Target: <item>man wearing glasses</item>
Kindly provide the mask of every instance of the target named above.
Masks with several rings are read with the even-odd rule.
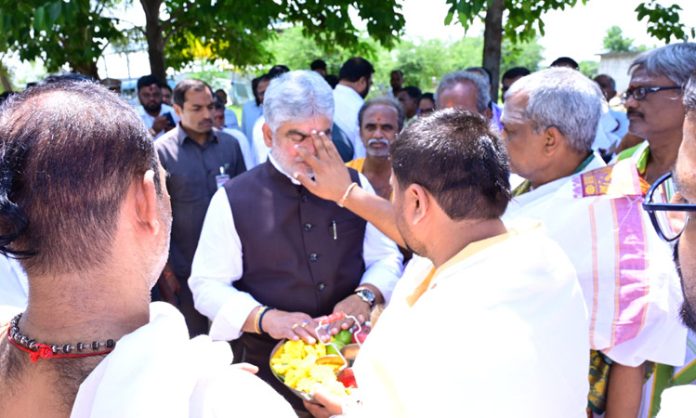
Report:
[[[654,183],[649,191],[643,206],[650,216],[653,225],[660,236],[665,240],[674,243],[674,260],[681,278],[684,301],[681,310],[681,316],[684,323],[692,331],[696,331],[696,263],[692,257],[696,249],[696,224],[689,222],[692,212],[696,212],[696,172],[693,168],[696,163],[696,73],[690,79],[683,92],[683,104],[685,111],[682,139],[674,171],[664,175]],[[655,393],[649,405],[651,416],[659,410],[659,418],[689,416],[696,403],[696,391],[693,385],[696,378],[696,351],[688,344],[684,367],[678,368],[658,366],[654,376],[646,387],[647,393]],[[666,387],[675,386],[664,392],[660,400],[660,394]],[[694,340],[692,333],[689,340]]]
[[[629,132],[647,140],[642,143],[621,153],[617,159],[633,158],[642,178],[651,184],[662,175],[670,170],[674,165],[681,140],[684,109],[682,102],[682,89],[691,74],[696,68],[696,43],[681,43],[669,45],[644,53],[635,59],[630,68],[631,78],[628,89],[622,96],[629,121]]]

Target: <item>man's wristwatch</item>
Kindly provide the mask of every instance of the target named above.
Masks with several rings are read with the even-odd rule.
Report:
[[[376,301],[376,297],[374,292],[367,288],[358,288],[354,293],[361,299],[367,303],[372,307],[374,306]]]

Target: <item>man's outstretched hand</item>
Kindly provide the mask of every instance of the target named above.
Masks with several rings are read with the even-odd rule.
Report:
[[[340,200],[350,184],[352,183],[349,173],[331,139],[323,132],[319,132],[313,131],[310,139],[313,143],[316,153],[314,155],[303,146],[296,146],[296,150],[302,157],[305,163],[309,165],[314,173],[313,179],[303,173],[293,173],[293,175],[301,184],[313,194],[321,198],[336,202]]]

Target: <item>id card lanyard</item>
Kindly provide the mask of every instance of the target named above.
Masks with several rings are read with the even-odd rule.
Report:
[[[222,186],[231,178],[225,172],[225,168],[222,166],[219,167],[220,174],[216,175],[215,180],[216,178],[216,182],[217,188],[223,187]]]

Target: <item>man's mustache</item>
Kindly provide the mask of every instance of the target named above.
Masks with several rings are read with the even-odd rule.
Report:
[[[374,144],[382,144],[386,146],[389,146],[390,144],[388,140],[383,138],[371,138],[373,139],[369,139],[367,144],[368,146],[369,147],[373,145]]]
[[[637,117],[644,118],[644,114],[640,112],[633,110],[629,109],[628,111],[627,109],[627,117],[635,116]]]

